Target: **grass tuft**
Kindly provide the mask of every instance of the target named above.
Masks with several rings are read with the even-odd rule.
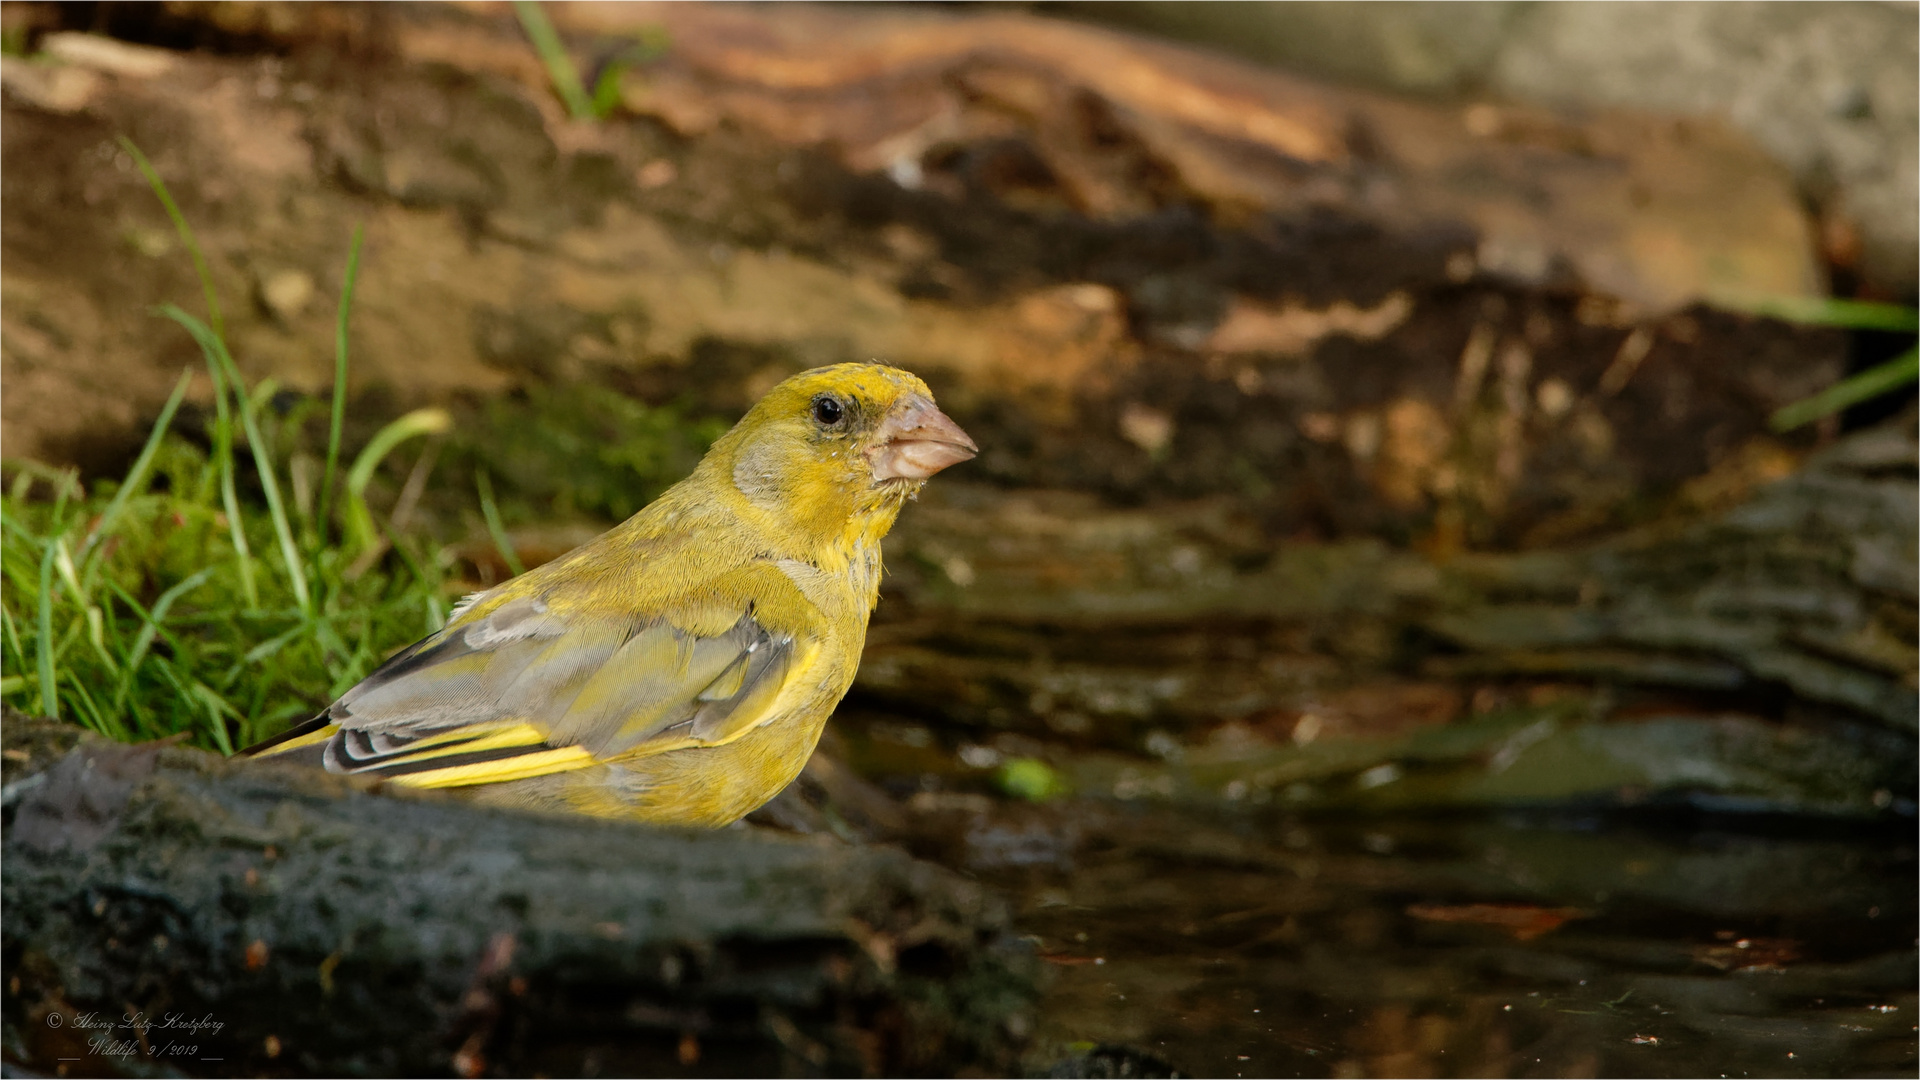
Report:
[[[539,4],[533,0],[514,0],[514,9],[530,41],[546,68],[555,90],[575,120],[597,119],[594,100],[585,89],[576,66],[554,27]]]
[[[591,92],[587,88],[566,46],[537,0],[514,0],[514,10],[530,42],[546,69],[555,91],[573,119],[582,121],[603,120],[610,116],[621,101],[621,80],[626,72],[656,59],[666,51],[667,43],[663,32],[650,28],[638,32],[633,39],[601,64]]]
[[[318,517],[322,521],[329,516],[344,424],[347,387],[348,353],[348,326],[354,288],[357,279],[364,232],[363,227],[356,227],[351,243],[336,324],[334,389],[331,406],[328,439]]]
[[[372,671],[392,650],[442,627],[454,592],[452,551],[407,532],[445,443],[452,451],[441,473],[444,490],[465,490],[469,471],[480,489],[479,516],[513,573],[522,565],[502,520],[560,513],[624,517],[690,468],[725,424],[687,417],[682,407],[651,407],[605,389],[534,388],[523,402],[495,401],[474,424],[458,425],[444,409],[418,409],[382,427],[356,452],[345,444],[349,322],[361,261],[362,234],[355,230],[342,282],[324,466],[302,423],[319,408],[276,409],[273,381],[248,382],[230,352],[211,275],[199,244],[157,171],[127,143],[193,259],[207,301],[207,320],[168,304],[155,312],[198,343],[212,391],[210,409],[184,406],[195,372],[185,370],[126,475],[83,488],[75,471],[10,461],[0,497],[0,699],[28,713],[61,717],[118,740],[144,740],[184,733],[201,746],[229,754],[316,712]],[[420,439],[425,442],[388,513],[375,513],[368,491],[385,464]],[[470,496],[439,505],[440,519],[473,517]],[[502,503],[495,503],[492,478],[501,478]]]
[[[140,740],[185,733],[199,744],[228,754],[314,711],[370,672],[391,648],[437,629],[444,621],[447,585],[439,553],[415,552],[389,528],[390,559],[357,565],[379,526],[365,500],[365,485],[380,461],[410,437],[445,430],[451,421],[434,409],[389,424],[353,462],[340,514],[333,513],[347,370],[346,325],[359,264],[360,235],[356,234],[343,285],[327,463],[319,503],[302,544],[284,490],[299,490],[289,446],[295,427],[270,409],[271,382],[249,385],[228,351],[214,285],[201,250],[166,186],[138,148],[123,140],[176,225],[199,274],[210,313],[205,322],[170,304],[159,310],[199,344],[213,385],[214,406],[198,441],[175,427],[192,375],[185,371],[126,476],[82,491],[69,474],[22,462],[0,496],[0,696],[27,713],[66,717],[113,739]],[[241,497],[243,478],[267,510],[249,514]],[[255,550],[274,550],[279,558],[262,562]]]

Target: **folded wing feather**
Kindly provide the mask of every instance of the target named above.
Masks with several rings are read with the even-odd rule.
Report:
[[[388,776],[398,783],[432,787],[464,786],[575,769],[613,757],[634,757],[680,747],[725,744],[768,720],[782,689],[811,663],[818,650],[817,640],[763,627],[749,602],[734,625],[718,635],[699,636],[660,618],[635,625],[615,620],[566,618],[537,598],[520,598],[468,623],[458,623],[402,652],[331,705],[328,716],[336,725],[322,758],[331,771]]]

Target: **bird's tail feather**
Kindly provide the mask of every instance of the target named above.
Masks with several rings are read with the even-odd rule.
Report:
[[[241,750],[240,756],[263,757],[293,756],[293,759],[320,766],[326,743],[338,728],[328,711],[323,711],[316,716],[293,727],[282,733]]]

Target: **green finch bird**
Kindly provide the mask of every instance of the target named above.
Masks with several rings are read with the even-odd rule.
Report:
[[[443,629],[403,650],[313,719],[245,752],[309,760],[334,772],[381,777],[406,786],[464,789],[481,802],[674,824],[725,826],[766,802],[797,777],[856,672],[881,575],[881,543],[902,507],[932,475],[977,453],[973,441],[936,407],[924,382],[907,372],[878,364],[841,364],[798,374],[775,387],[717,442],[691,474],[629,520],[576,550],[461,603]]]

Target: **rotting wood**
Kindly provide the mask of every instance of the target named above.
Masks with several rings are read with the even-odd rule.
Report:
[[[1700,309],[1659,314],[1701,291],[1662,276],[1680,266],[1802,265],[1811,257],[1797,203],[1745,147],[1643,117],[1541,118],[1506,110],[1463,116],[1352,94],[1165,45],[1028,16],[688,6],[560,9],[584,60],[641,24],[665,28],[672,45],[658,63],[628,73],[629,106],[599,125],[564,120],[511,12],[503,6],[336,7],[266,5],[166,7],[166,19],[225,36],[229,53],[179,53],[147,73],[99,72],[73,100],[6,96],[6,151],[36,168],[8,170],[5,432],[10,455],[111,467],[176,377],[190,344],[154,331],[146,307],[200,291],[152,193],[114,162],[116,133],[141,141],[201,232],[242,365],[291,389],[324,393],[331,375],[332,283],[353,221],[367,222],[369,247],[353,318],[353,381],[391,392],[353,415],[584,382],[729,418],[786,371],[849,358],[880,357],[921,372],[985,450],[969,474],[1005,487],[1079,489],[1121,506],[1220,496],[1236,500],[1268,538],[1369,536],[1469,550],[1590,538],[1742,454],[1791,461],[1815,436],[1771,437],[1764,418],[1839,373],[1841,336]],[[1638,286],[1578,268],[1595,261],[1635,277]],[[1796,291],[1756,269],[1753,287]]]

